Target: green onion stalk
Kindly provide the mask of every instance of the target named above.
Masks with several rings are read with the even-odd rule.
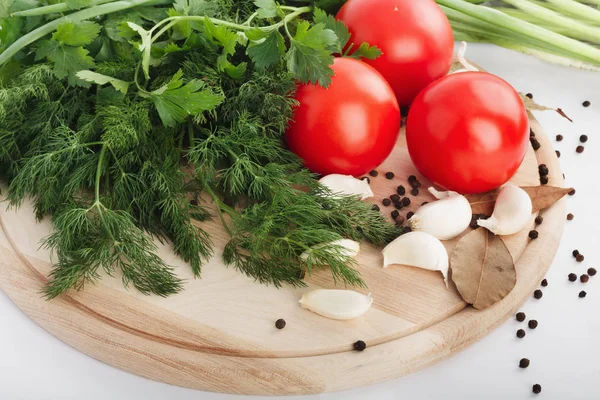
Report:
[[[587,70],[600,71],[600,0],[436,0],[449,19],[453,29],[456,40],[475,42],[490,43],[537,57],[549,62]]]

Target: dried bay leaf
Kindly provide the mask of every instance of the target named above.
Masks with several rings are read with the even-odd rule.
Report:
[[[517,278],[513,259],[507,247],[501,237],[497,236],[485,229],[476,229],[463,237],[459,242],[451,258],[452,278],[461,296],[467,303],[472,304],[474,308],[481,310],[491,306],[508,295],[515,286]]]
[[[528,111],[554,111],[564,118],[572,122],[574,121],[571,118],[567,116],[561,108],[552,108],[544,106],[538,104],[532,99],[531,99],[522,93],[518,93],[525,106]]]
[[[532,201],[533,212],[536,212],[551,206],[571,191],[573,188],[563,188],[552,186],[545,185],[541,186],[531,186],[521,187],[530,197]],[[493,211],[494,205],[500,190],[500,188],[492,191],[481,194],[470,194],[465,196],[471,205],[473,214],[480,214],[491,215]]]

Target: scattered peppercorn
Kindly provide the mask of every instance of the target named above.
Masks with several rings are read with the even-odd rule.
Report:
[[[519,363],[519,367],[522,368],[527,368],[530,364],[530,360],[526,358],[522,358]]]
[[[405,195],[406,191],[404,186],[400,185],[398,186],[396,191],[398,195],[403,196]]]
[[[198,206],[199,202],[197,201],[199,200],[194,199],[190,200],[190,204],[193,206]]]
[[[394,194],[390,196],[391,201],[396,202],[398,202],[400,200],[400,196],[398,194]]]
[[[516,320],[520,322],[523,322],[526,318],[526,314],[523,312],[518,312],[516,315]]]
[[[534,384],[532,388],[533,393],[537,394],[541,393],[542,389],[541,385],[537,384]]]
[[[391,202],[392,201],[388,198],[386,198],[382,200],[382,204],[387,207],[388,206],[390,206]]]
[[[378,205],[374,204],[372,207],[373,210],[376,211],[380,211],[380,207]]]
[[[584,255],[582,254],[578,254],[576,257],[576,261],[579,262],[583,262],[584,260]]]
[[[581,143],[586,143],[588,140],[588,136],[586,135],[581,135],[579,139]]]
[[[557,135],[556,136],[556,141],[560,141],[559,142],[563,140],[564,136],[563,138],[563,135],[559,134]]]
[[[538,326],[538,321],[536,320],[530,320],[528,323],[528,327],[531,329],[536,329]]]
[[[404,228],[403,233],[407,233],[412,232],[412,231],[411,227],[407,226],[405,227]]]
[[[576,249],[572,251],[573,258],[574,257],[575,257],[580,254],[578,250]]]
[[[574,188],[568,192],[568,195],[573,196],[576,194],[576,190]]]
[[[544,185],[548,184],[549,180],[548,176],[541,176],[540,178],[540,182],[543,186]]]
[[[571,213],[570,212],[567,216],[567,220],[568,220],[570,221],[574,219],[574,215]]]
[[[364,341],[360,340],[356,342],[353,345],[354,350],[358,351],[362,351],[365,350],[366,346],[366,344]]]
[[[397,225],[401,225],[404,224],[405,220],[405,218],[401,215],[397,217],[395,221]]]
[[[404,209],[404,205],[400,201],[398,202],[394,202],[394,207],[398,210],[402,209],[403,207]]]
[[[543,287],[547,287],[548,286],[548,282],[547,279],[543,279],[541,282],[541,286]]]
[[[571,282],[575,282],[577,279],[577,275],[573,273],[570,273],[568,276],[569,281]]]
[[[414,179],[416,180],[409,181],[410,186],[413,188],[419,188],[421,187],[421,183],[418,180]]]
[[[406,197],[402,199],[402,204],[406,207],[410,205],[411,203],[411,202],[410,198]]]
[[[522,339],[523,338],[527,335],[526,334],[525,330],[521,329],[519,329],[518,331],[517,329],[516,335],[517,337]]]
[[[597,272],[595,268],[589,268],[587,271],[588,275],[590,276],[594,276],[598,273]]]
[[[540,176],[546,176],[549,174],[549,170],[546,164],[540,164],[538,168]]]
[[[529,233],[529,238],[533,239],[537,239],[539,235],[538,231],[534,230],[531,230]]]
[[[538,140],[533,137],[531,139],[530,137],[530,142],[534,150],[537,151],[541,146],[541,145]]]
[[[393,172],[387,172],[385,175],[385,177],[389,180],[393,179],[395,175],[394,174]]]
[[[278,319],[275,323],[276,328],[280,330],[284,328],[286,325],[286,321],[283,319]]]
[[[555,151],[557,158],[560,158],[561,156],[561,155],[560,151],[556,150]]]
[[[419,194],[419,189],[415,187],[415,189],[414,187],[411,191],[411,194],[414,196],[418,196]]]
[[[378,171],[374,170],[373,170],[369,172],[369,175],[372,177],[377,177],[378,175]]]
[[[578,296],[580,297],[578,298],[584,298],[588,295],[587,294],[585,291],[581,291]]]
[[[418,178],[414,175],[410,175],[408,178],[408,182],[410,183],[410,182],[418,180],[416,179]]]
[[[541,216],[537,216],[535,219],[535,223],[538,225],[542,224],[543,222],[543,217]]]
[[[583,147],[585,146],[580,145],[578,147],[577,145],[576,152],[579,153],[583,153],[585,148]]]
[[[534,291],[534,298],[537,299],[541,299],[543,296],[543,291],[539,289],[538,289]]]
[[[414,215],[414,212],[410,211],[409,213],[408,211],[406,218],[409,219]]]
[[[531,93],[527,93],[526,96],[527,97],[530,99],[533,99],[533,94]]]
[[[582,106],[587,108],[588,107],[591,105],[591,102],[586,100],[586,102],[585,100],[582,104]]]
[[[580,277],[581,284],[582,283],[587,283],[589,280],[589,275],[585,274],[582,274]]]
[[[360,178],[362,179],[360,180],[367,181],[370,185],[370,181],[371,182],[369,177],[365,176]]]
[[[408,114],[410,109],[409,106],[401,106],[400,108],[401,116],[406,117]]]
[[[391,216],[393,220],[396,220],[397,219],[399,215],[399,211],[395,210],[394,210],[391,212]]]

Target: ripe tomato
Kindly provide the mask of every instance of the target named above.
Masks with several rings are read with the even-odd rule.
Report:
[[[295,97],[301,105],[295,110],[294,118],[286,134],[286,139],[290,149],[304,160],[306,167],[316,173],[325,174],[337,173],[357,176],[366,173],[381,164],[391,152],[396,142],[400,127],[399,107],[391,87],[375,69],[358,60],[346,58],[336,58],[332,66],[335,75],[329,88],[308,84],[299,86]]]
[[[529,124],[526,109],[518,94],[508,83],[496,76],[482,72],[464,72],[450,75],[436,81],[423,90],[412,104],[407,121],[406,136],[409,153],[416,168],[433,182],[445,188],[462,193],[479,193],[491,190],[504,184],[515,174],[526,154],[529,136]]]
[[[454,45],[452,31],[449,21],[434,0],[349,0],[340,10],[336,17],[347,25],[351,34],[350,43],[354,43],[354,49],[365,41],[382,49],[383,55],[374,60],[364,60],[379,71],[390,84],[395,92],[400,105],[409,105],[421,90],[433,81],[447,74],[451,66]]]

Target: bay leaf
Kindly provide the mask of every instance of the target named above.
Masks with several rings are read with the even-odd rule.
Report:
[[[574,121],[560,108],[552,108],[537,104],[533,99],[531,99],[522,93],[518,93],[525,106],[528,111],[554,111],[564,118],[572,122]]]
[[[480,310],[491,306],[506,297],[513,289],[517,280],[516,272],[513,259],[507,247],[501,237],[495,235],[486,229],[476,229],[463,237],[458,243],[454,252],[451,257],[452,279],[464,301],[470,304],[475,308]]]
[[[534,213],[551,206],[571,191],[573,188],[563,188],[552,186],[545,185],[541,186],[531,186],[521,187],[530,196]],[[470,194],[465,196],[468,200],[470,202],[473,214],[480,214],[491,215],[500,189],[495,189],[495,190],[481,194]]]

